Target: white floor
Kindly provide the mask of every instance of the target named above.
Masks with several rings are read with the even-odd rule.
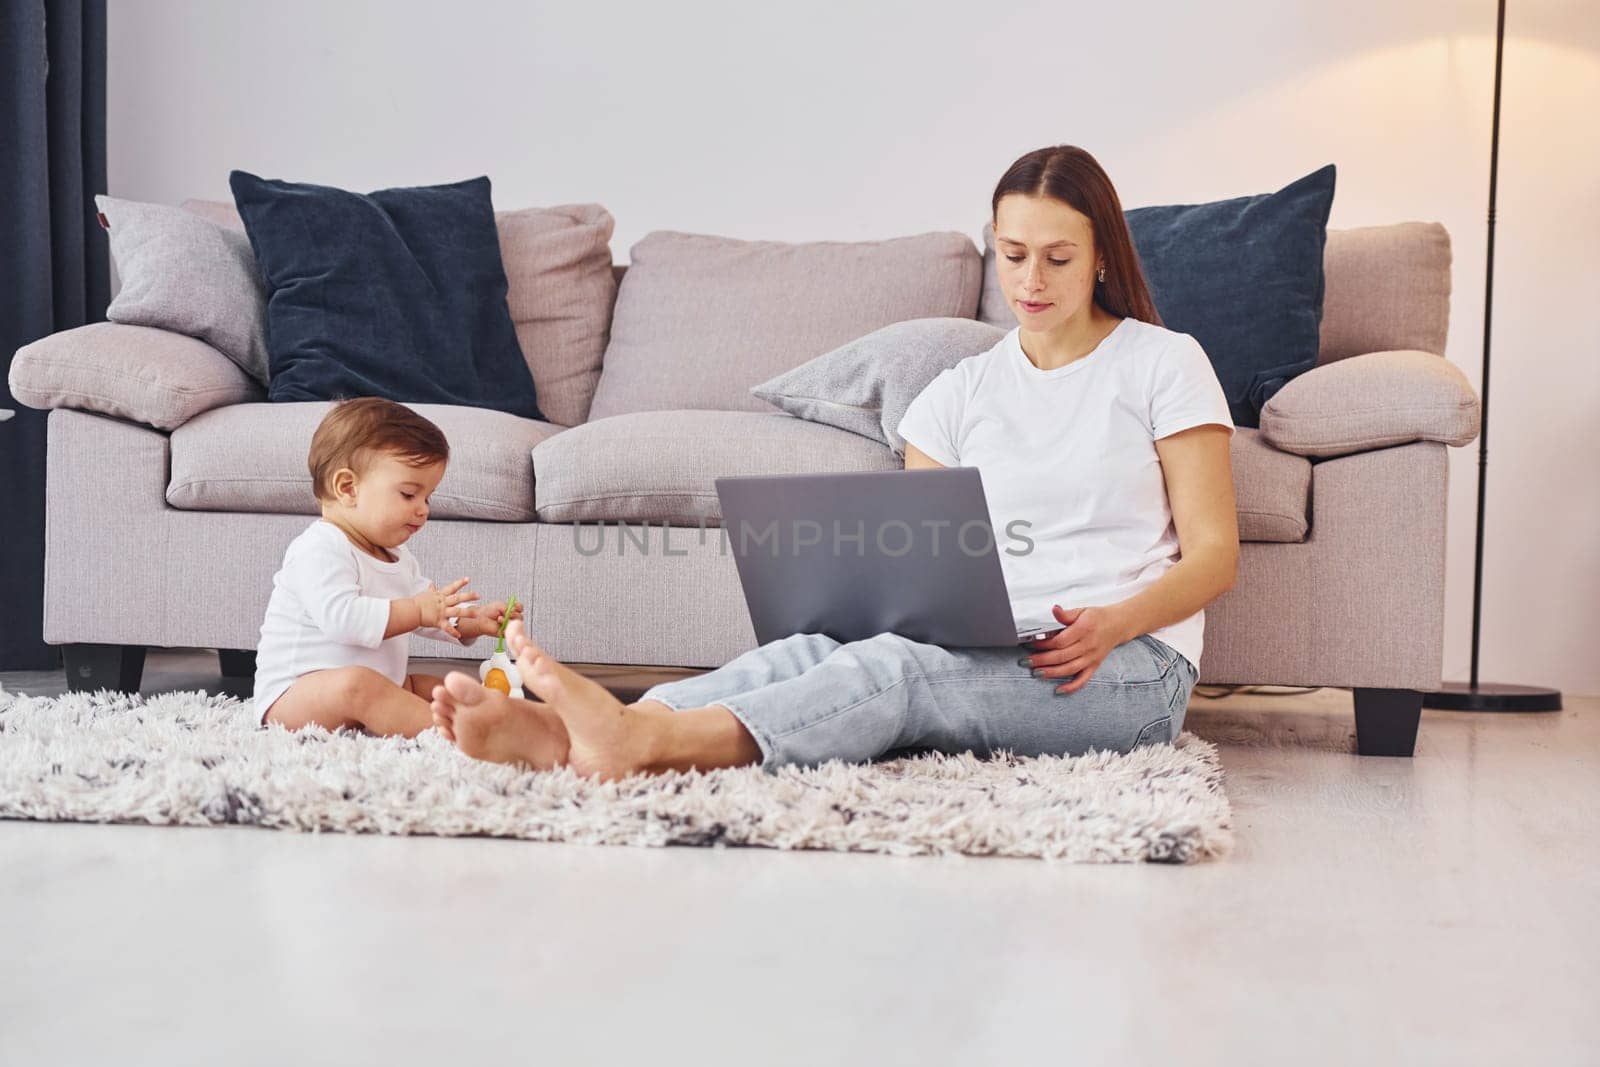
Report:
[[[1052,865],[1024,860],[931,859],[741,850],[591,848],[514,842],[295,835],[283,832],[0,823],[0,1065],[49,1064],[861,1063],[1600,1063],[1590,1014],[1600,991],[1600,868],[1594,840],[1600,793],[1600,698],[1568,698],[1566,712],[1518,717],[1426,712],[1414,760],[1354,757],[1349,693],[1324,690],[1308,696],[1237,696],[1192,707],[1189,728],[1223,744],[1240,845],[1230,859],[1193,867]]]

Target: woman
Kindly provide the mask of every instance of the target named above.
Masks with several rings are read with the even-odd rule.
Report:
[[[579,774],[609,780],[639,772],[869,760],[899,749],[1066,754],[1170,741],[1178,734],[1198,672],[1205,606],[1234,584],[1239,551],[1229,449],[1233,429],[1224,394],[1199,344],[1160,325],[1111,182],[1090,154],[1060,145],[1024,155],[1001,178],[992,199],[998,278],[1020,324],[991,350],[944,372],[916,398],[900,424],[907,468],[965,465],[981,469],[994,530],[1024,516],[1034,548],[1025,555],[1000,554],[1018,627],[1058,623],[1064,628],[1030,648],[944,648],[886,634],[844,645],[820,634],[797,635],[759,647],[704,675],[654,687],[630,706],[548,656],[514,622],[509,630],[524,684],[543,702],[514,701],[457,672],[432,694],[435,724],[469,756],[542,768],[568,764]]]

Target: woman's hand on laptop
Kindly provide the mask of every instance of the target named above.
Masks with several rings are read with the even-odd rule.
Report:
[[[1057,687],[1058,694],[1076,692],[1085,686],[1109,653],[1123,641],[1121,619],[1113,606],[1065,609],[1056,604],[1052,613],[1065,628],[1051,636],[1030,642],[1033,652],[1018,662],[1042,678],[1073,678],[1069,684]]]

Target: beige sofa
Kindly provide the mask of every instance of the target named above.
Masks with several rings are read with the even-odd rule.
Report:
[[[558,658],[586,662],[714,667],[755,643],[733,561],[719,535],[715,476],[893,469],[901,462],[879,442],[781,414],[749,395],[747,387],[889,322],[938,315],[1003,317],[1004,309],[978,307],[986,261],[968,237],[942,233],[882,242],[786,246],[656,233],[633,247],[631,269],[610,269],[610,217],[566,211],[589,220],[587,237],[502,215],[502,247],[512,288],[509,302],[544,405],[567,422],[535,423],[491,411],[418,405],[448,433],[455,456],[414,552],[435,577],[470,576],[481,594],[524,600],[530,627]],[[1264,411],[1262,428],[1235,434],[1233,456],[1243,551],[1237,585],[1208,609],[1201,682],[1352,687],[1359,752],[1410,755],[1423,692],[1441,684],[1448,446],[1468,443],[1478,432],[1478,401],[1460,372],[1443,359],[1450,279],[1449,238],[1439,225],[1413,223],[1329,233],[1320,366],[1287,385]],[[146,646],[222,649],[224,673],[247,673],[274,572],[286,545],[314,512],[304,454],[325,404],[267,405],[260,387],[203,342],[158,329],[101,323],[48,337],[17,353],[10,386],[23,403],[50,408],[45,640],[63,645],[72,686],[136,688]],[[568,242],[560,270],[527,258],[552,255],[551,233]],[[414,638],[415,655],[460,656],[463,650]],[[233,223],[228,204],[190,207]]]

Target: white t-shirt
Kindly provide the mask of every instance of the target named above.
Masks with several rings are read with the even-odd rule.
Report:
[[[940,373],[913,401],[898,427],[899,434],[939,464],[979,468],[1003,571],[1018,628],[1057,626],[1052,604],[1068,609],[1111,604],[1129,598],[1160,578],[1181,556],[1155,440],[1201,424],[1233,426],[1224,392],[1208,359],[1195,338],[1129,318],[1122,321],[1089,355],[1052,370],[1040,370],[1024,355],[1016,327],[991,349]],[[1186,657],[1199,670],[1205,616],[1199,612],[1151,634]],[[1012,536],[1007,525],[1018,519],[1028,523]]]
[[[384,562],[357,548],[337,526],[319,518],[289,544],[274,583],[258,643],[253,707],[261,717],[297,678],[313,671],[351,666],[366,666],[402,686],[407,675],[409,633],[384,639],[391,599],[415,596],[429,585],[406,546],[395,548],[396,562]],[[452,643],[457,640],[439,629],[423,628],[416,632]]]

